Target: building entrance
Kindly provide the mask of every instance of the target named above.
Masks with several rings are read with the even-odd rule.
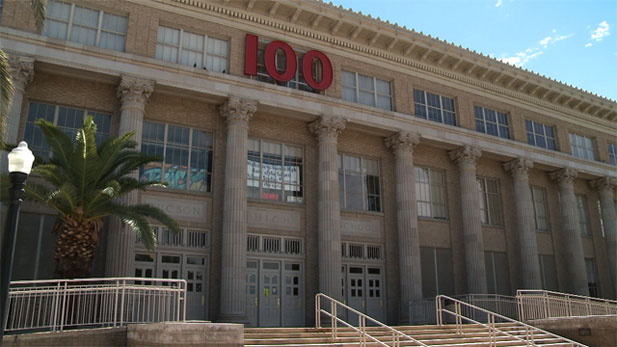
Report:
[[[385,283],[383,277],[383,268],[379,266],[375,266],[355,264],[348,264],[342,266],[343,278],[343,288],[344,298],[347,304],[353,308],[372,317],[377,320],[384,322],[385,318]],[[348,317],[350,324],[358,324],[358,318],[357,314],[349,313]]]

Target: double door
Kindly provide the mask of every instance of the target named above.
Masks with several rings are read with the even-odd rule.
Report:
[[[247,313],[250,326],[304,326],[303,275],[302,263],[293,261],[286,261],[262,259],[248,259],[247,264]]]
[[[179,254],[171,253],[158,252],[153,255],[137,253],[135,259],[135,277],[175,279],[184,279],[187,281],[186,314],[186,318],[190,320],[205,320],[207,316],[207,257],[200,255]]]
[[[343,277],[342,281],[343,285],[343,291],[346,303],[353,308],[383,323],[386,317],[385,306],[385,285],[382,267],[376,266],[353,264],[348,264],[342,266]],[[358,324],[358,314],[349,313],[347,317],[351,324]]]

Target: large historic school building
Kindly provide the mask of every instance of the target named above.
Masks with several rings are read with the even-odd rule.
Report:
[[[8,124],[8,142],[26,141],[40,156],[48,155],[48,147],[34,121],[43,117],[73,134],[87,114],[96,117],[99,139],[134,131],[142,151],[164,156],[164,162],[141,169],[140,176],[168,181],[170,187],[137,193],[124,202],[156,204],[179,221],[183,233],[175,235],[157,226],[158,248],[148,251],[127,227],[110,219],[105,223],[94,275],[181,278],[188,281],[188,318],[243,322],[258,326],[299,326],[313,324],[314,295],[321,291],[390,324],[408,321],[408,303],[440,294],[489,293],[512,295],[519,288],[542,288],[614,299],[617,267],[615,192],[617,173],[617,106],[616,102],[396,25],[317,1],[256,0],[49,0],[44,31],[38,33],[28,1],[5,0],[1,3],[0,46],[9,54],[16,90]],[[25,202],[20,221],[14,279],[53,278],[54,212]]]

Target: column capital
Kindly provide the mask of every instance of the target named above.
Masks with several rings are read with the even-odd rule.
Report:
[[[617,185],[617,178],[613,177],[603,177],[601,178],[589,181],[589,185],[595,190],[598,191],[605,191],[605,190],[611,193],[612,195],[612,191]]]
[[[237,121],[248,124],[254,114],[257,110],[257,102],[253,100],[245,99],[234,96],[230,96],[227,101],[223,104],[219,106],[219,114],[225,119],[227,123]]]
[[[15,89],[19,90],[24,91],[26,86],[33,80],[34,74],[34,58],[14,55],[8,55],[9,68],[9,72],[11,76]]]
[[[533,161],[527,158],[521,157],[511,161],[503,163],[502,166],[506,172],[511,173],[513,177],[527,177],[530,169],[534,167]]]
[[[132,103],[139,105],[143,108],[154,89],[155,82],[152,80],[143,79],[131,76],[123,75],[116,91],[117,96],[123,104],[123,106]]]
[[[395,153],[407,152],[413,155],[413,150],[420,141],[420,134],[415,132],[402,131],[398,133],[385,138],[384,140],[387,147],[393,149],[391,150]]]
[[[325,115],[321,115],[319,118],[308,125],[310,131],[315,134],[319,138],[337,138],[345,127],[347,120],[341,117],[331,116]]]
[[[464,145],[466,146],[450,151],[449,153],[450,159],[456,162],[459,167],[463,165],[475,166],[477,160],[481,155],[482,152],[479,148],[468,145]]]
[[[565,168],[549,173],[549,175],[550,179],[560,184],[572,184],[578,175],[578,171],[574,169],[570,168]]]

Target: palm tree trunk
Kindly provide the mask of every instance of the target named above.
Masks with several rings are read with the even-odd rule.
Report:
[[[63,226],[59,228],[56,240],[55,263],[55,274],[60,278],[85,278],[90,277],[95,252],[99,242],[99,231],[102,226],[102,219],[83,221],[78,221],[69,217],[63,218]]]

